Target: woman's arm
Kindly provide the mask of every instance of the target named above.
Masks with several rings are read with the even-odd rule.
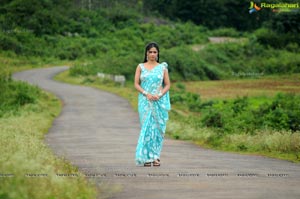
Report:
[[[163,95],[169,91],[171,85],[169,77],[168,71],[166,68],[164,71],[164,87],[162,91],[161,92],[162,96]]]
[[[134,85],[137,90],[142,93],[144,92],[144,90],[140,85],[140,79],[141,69],[139,65],[138,65],[136,69],[134,81]]]

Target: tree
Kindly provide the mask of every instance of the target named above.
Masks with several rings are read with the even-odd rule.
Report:
[[[2,12],[2,18],[5,20],[0,21],[2,29],[13,29],[17,27],[21,27],[25,29],[29,30],[37,35],[47,34],[54,33],[60,31],[60,27],[65,23],[67,19],[65,16],[67,13],[66,11],[70,10],[72,5],[70,0],[48,0],[50,1],[42,0],[13,0],[11,1],[6,1],[0,8]]]
[[[191,21],[197,24],[206,26],[210,28],[229,27],[233,27],[239,30],[252,30],[257,28],[261,26],[266,21],[270,20],[271,15],[271,11],[266,10],[263,12],[254,13],[253,15],[249,15],[249,1],[247,0],[240,1],[232,0],[212,0],[208,1],[204,0],[187,0],[183,1],[179,0],[148,0],[144,2],[145,6],[152,12],[157,11],[161,14],[171,19],[179,19],[183,21]]]

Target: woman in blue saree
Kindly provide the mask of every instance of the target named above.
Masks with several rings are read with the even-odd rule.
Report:
[[[153,42],[146,45],[144,63],[139,64],[136,69],[135,78],[135,88],[139,91],[138,100],[138,109],[141,129],[136,150],[136,158],[135,156],[136,165],[152,166],[160,166],[160,155],[164,139],[164,135],[166,130],[166,123],[168,119],[168,112],[171,108],[169,95],[170,83],[168,71],[168,64],[165,62],[159,64],[159,46]]]

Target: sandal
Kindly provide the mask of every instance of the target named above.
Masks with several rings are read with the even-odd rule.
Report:
[[[144,162],[144,167],[151,167],[151,162],[146,162],[145,164]]]
[[[153,166],[160,166],[160,160],[158,159],[153,162]]]

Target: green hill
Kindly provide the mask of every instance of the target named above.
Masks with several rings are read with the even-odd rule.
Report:
[[[44,1],[15,0],[3,2],[0,7],[1,12],[0,23],[1,30],[0,35],[0,48],[2,53],[11,52],[19,56],[39,58],[47,62],[54,60],[66,60],[77,61],[71,74],[94,74],[101,72],[125,75],[128,79],[132,79],[135,67],[142,59],[145,44],[151,41],[156,41],[161,47],[161,60],[169,63],[173,81],[183,80],[228,79],[234,78],[232,74],[243,73],[288,74],[300,71],[299,44],[299,25],[294,23],[299,19],[299,13],[290,13],[274,14],[273,17],[261,15],[266,24],[259,29],[243,32],[237,31],[237,27],[224,24],[208,28],[201,23],[197,25],[192,22],[180,22],[179,17],[174,21],[161,17],[164,13],[154,7],[152,12],[146,9],[148,4],[143,1],[96,1],[90,6],[87,1]],[[208,41],[211,36],[218,37],[223,36],[243,39],[236,42],[213,44]],[[242,16],[243,20],[256,18],[248,13]],[[193,46],[204,46],[201,50],[195,50]],[[213,3],[223,5],[224,1],[215,1]],[[183,8],[179,6],[169,8],[174,10]],[[279,28],[280,24],[285,24],[284,28]],[[232,1],[228,1],[226,5],[231,5]],[[235,6],[247,6],[243,3]],[[221,9],[217,6],[215,12]],[[273,25],[275,19],[277,25]],[[227,28],[217,28],[222,26]]]

